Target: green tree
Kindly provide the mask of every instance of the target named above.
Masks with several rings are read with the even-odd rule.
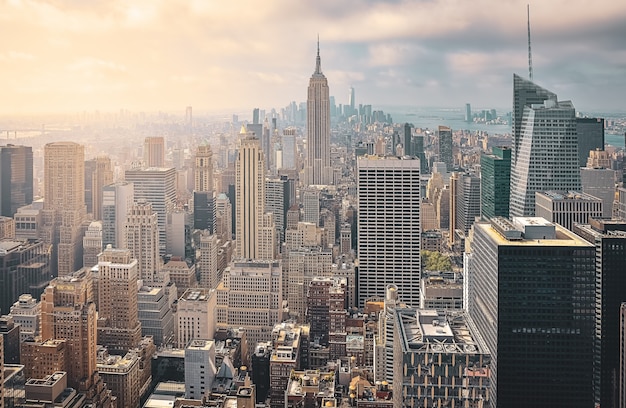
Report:
[[[444,255],[439,252],[433,251],[422,251],[422,265],[425,270],[436,271],[452,271],[452,265],[451,261],[449,257]]]

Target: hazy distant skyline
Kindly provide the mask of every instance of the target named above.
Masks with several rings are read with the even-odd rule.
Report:
[[[0,4],[0,87],[3,101],[0,114],[74,112],[86,110],[182,110],[190,104],[196,110],[225,112],[231,110],[280,108],[292,101],[305,102],[308,80],[315,67],[316,38],[319,32],[323,71],[338,105],[348,103],[348,87],[355,86],[357,104],[455,107],[464,105],[501,107],[511,105],[512,73],[528,76],[527,58],[526,1],[479,0],[471,2],[435,0],[357,0],[275,1],[145,0],[128,2],[113,0],[60,0],[38,1],[3,0]],[[534,78],[537,83],[557,93],[561,99],[571,99],[578,110],[625,110],[626,80],[626,1],[551,0],[531,3]]]

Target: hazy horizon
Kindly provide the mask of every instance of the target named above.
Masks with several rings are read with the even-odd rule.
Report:
[[[528,76],[526,2],[484,0],[475,2],[379,0],[325,0],[314,2],[271,1],[262,4],[241,0],[223,2],[158,0],[123,1],[9,0],[0,5],[0,79],[5,102],[0,109],[0,115],[67,114],[85,111],[183,111],[185,106],[193,106],[196,112],[234,112],[256,107],[268,109],[306,100],[306,86],[314,68],[317,36],[319,32],[323,71],[338,105],[347,103],[348,87],[356,88],[356,102],[377,106],[462,106],[468,102],[473,106],[500,107],[511,105],[512,73]],[[621,44],[626,36],[626,3],[602,0],[591,7],[583,0],[530,3],[534,81],[558,94],[562,100],[570,99],[579,111],[624,111],[620,104],[626,91],[626,52]]]

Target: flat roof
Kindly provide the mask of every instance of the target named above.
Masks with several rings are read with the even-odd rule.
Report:
[[[525,247],[544,246],[567,247],[594,247],[594,246],[572,232],[557,224],[553,224],[556,232],[555,238],[537,239],[530,239],[524,238],[516,240],[509,240],[504,237],[489,223],[476,222],[473,228],[482,230],[485,233],[499,246],[514,246]],[[536,217],[525,217],[527,219],[534,218]]]

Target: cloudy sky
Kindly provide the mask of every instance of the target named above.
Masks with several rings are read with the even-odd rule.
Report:
[[[293,100],[305,101],[307,81],[314,69],[317,33],[321,40],[322,67],[337,103],[347,103],[348,87],[355,86],[357,103],[369,103],[375,106],[394,105],[457,107],[469,102],[476,107],[510,107],[513,71],[527,76],[526,1],[508,0],[173,0],[0,0],[0,114],[73,112],[87,110],[183,110],[188,104],[199,110],[224,112],[241,109],[283,107]],[[561,99],[571,99],[579,110],[626,111],[626,0],[544,0],[531,3],[534,81],[556,92]]]

